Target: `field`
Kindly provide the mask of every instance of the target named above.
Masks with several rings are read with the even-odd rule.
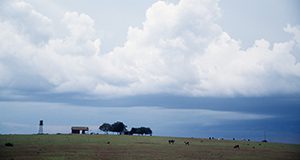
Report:
[[[300,145],[283,144],[275,143],[267,143],[240,141],[216,140],[189,138],[180,138],[148,136],[102,135],[0,135],[0,159],[6,160],[65,160],[63,159],[72,160],[94,159],[101,160],[139,160],[143,159],[148,160],[221,160],[292,160],[300,160]],[[175,139],[175,144],[169,144],[168,139]],[[8,142],[13,144],[12,148],[4,145]],[[234,149],[233,146],[239,143],[240,149]],[[191,145],[185,145],[183,141],[189,141]]]

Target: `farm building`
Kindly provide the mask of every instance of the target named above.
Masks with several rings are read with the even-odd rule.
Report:
[[[87,127],[71,127],[71,133],[74,134],[81,134],[79,133],[84,134],[86,134],[84,133],[90,129]]]

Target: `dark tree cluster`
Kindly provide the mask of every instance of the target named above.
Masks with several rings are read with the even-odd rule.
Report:
[[[137,128],[131,128],[131,130],[126,132],[125,133],[125,134],[130,135],[138,134],[139,135],[148,135],[152,136],[152,130],[150,128],[146,127],[141,127]]]
[[[111,124],[107,123],[103,123],[99,128],[99,129],[107,134],[108,134],[109,130],[110,132],[112,127]]]
[[[118,122],[116,122],[112,124],[107,123],[103,123],[99,128],[99,129],[107,134],[109,133],[107,132],[115,132],[121,134],[125,132],[126,131],[126,127],[128,127],[122,122],[116,121]]]
[[[99,129],[107,134],[109,133],[107,132],[115,132],[120,134],[131,135],[137,134],[140,135],[151,135],[152,137],[152,130],[148,127],[131,128],[131,129],[129,132],[126,128],[127,126],[122,122],[116,121],[118,122],[116,122],[112,124],[107,123],[103,123],[99,128]]]

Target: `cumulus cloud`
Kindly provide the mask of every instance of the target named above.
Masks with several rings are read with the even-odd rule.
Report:
[[[42,43],[46,41],[50,38],[53,33],[53,28],[51,28],[52,20],[47,17],[36,11],[32,5],[23,1],[19,1],[15,0],[12,1],[4,0],[0,2],[0,15],[1,13],[0,20],[3,22],[7,22],[11,24],[29,40],[34,43]]]
[[[61,21],[67,33],[62,36],[56,36],[53,22],[50,18],[35,10],[33,6],[23,1],[1,1],[0,30],[0,87],[4,90],[37,90],[43,92],[58,93],[66,93],[73,92],[100,97],[123,96],[143,94],[159,94],[163,93],[196,96],[255,96],[277,94],[288,94],[299,93],[300,85],[300,66],[297,61],[295,48],[299,47],[299,26],[286,25],[284,31],[295,36],[291,40],[284,42],[271,43],[264,39],[257,40],[252,46],[246,49],[241,49],[241,42],[234,39],[215,22],[221,15],[218,1],[198,0],[182,0],[175,4],[163,1],[155,2],[146,12],[146,19],[141,27],[129,27],[126,42],[121,46],[116,47],[108,53],[101,53],[101,41],[96,35],[94,19],[84,13],[66,12]]]

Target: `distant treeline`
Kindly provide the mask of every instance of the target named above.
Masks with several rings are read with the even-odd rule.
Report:
[[[126,129],[128,127],[122,122],[116,121],[118,122],[116,122],[112,124],[107,123],[103,123],[99,128],[99,129],[107,134],[109,133],[107,132],[115,132],[120,134],[131,135],[137,134],[140,135],[148,135],[152,136],[152,130],[148,127],[131,128],[131,130],[130,131]]]

